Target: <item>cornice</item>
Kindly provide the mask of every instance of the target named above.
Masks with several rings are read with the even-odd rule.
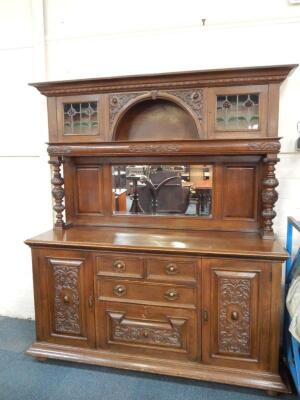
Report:
[[[288,65],[270,66],[230,69],[181,72],[146,75],[139,75],[85,79],[65,81],[42,82],[29,84],[37,88],[43,95],[51,97],[69,95],[75,95],[97,93],[110,93],[126,91],[153,90],[198,87],[211,87],[240,85],[245,84],[249,85],[275,83],[281,83],[287,76],[290,71],[298,65]]]

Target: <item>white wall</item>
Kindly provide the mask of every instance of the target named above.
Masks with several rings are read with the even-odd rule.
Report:
[[[299,41],[300,33],[300,6],[290,6],[287,0],[254,0],[245,3],[238,0],[217,1],[207,0],[153,0],[149,2],[134,0],[116,0],[112,2],[96,0],[0,0],[0,100],[2,141],[0,146],[1,214],[0,314],[28,318],[34,318],[30,251],[23,243],[24,239],[51,228],[52,220],[50,186],[50,177],[46,155],[47,128],[45,99],[26,84],[31,81],[83,78],[114,75],[261,65],[300,63]],[[277,168],[280,198],[277,204],[278,216],[274,226],[282,238],[285,234],[286,216],[291,215],[300,218],[300,171],[300,154],[294,151],[297,136],[296,125],[300,117],[300,69],[298,68],[282,86],[281,93],[279,135],[283,136],[281,162]],[[203,27],[202,19],[207,19]]]

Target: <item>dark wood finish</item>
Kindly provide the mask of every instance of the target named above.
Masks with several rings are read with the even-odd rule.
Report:
[[[203,293],[203,338],[205,344],[203,348],[203,361],[212,364],[234,367],[238,360],[239,368],[256,369],[268,369],[270,353],[268,347],[270,334],[269,319],[271,274],[270,265],[266,263],[241,260],[208,259],[203,261],[203,279],[206,283]]]
[[[49,131],[48,151],[53,169],[52,183],[56,221],[52,230],[26,241],[32,249],[37,341],[26,352],[34,357],[59,359],[91,364],[137,370],[263,389],[270,392],[285,392],[289,390],[279,371],[280,343],[282,316],[282,262],[287,259],[287,253],[273,236],[272,221],[275,216],[274,205],[277,198],[275,170],[280,144],[277,134],[280,85],[294,65],[207,71],[41,83],[32,85],[48,97]],[[192,202],[199,215],[201,207],[201,190],[210,190],[210,216],[187,216],[183,213],[164,215],[133,214],[139,209],[139,176],[130,177],[136,189],[129,188],[129,179],[119,191],[113,191],[112,165],[122,165],[185,165],[208,165],[213,174],[208,188],[194,186]],[[259,125],[252,124],[244,129],[221,131],[216,125],[216,95],[234,95],[259,93]],[[85,103],[83,120],[76,121],[75,135],[71,109],[62,107],[66,104]],[[97,121],[85,122],[93,111],[86,105],[97,102]],[[164,206],[173,211],[172,196],[180,197],[184,191],[174,191]],[[152,213],[158,213],[162,204],[157,197],[152,202]],[[125,213],[130,194],[135,201],[130,213]],[[176,185],[182,186],[181,178],[177,177]],[[71,128],[65,126],[64,113]],[[192,182],[183,182],[189,188]],[[65,210],[66,222],[62,219]]]

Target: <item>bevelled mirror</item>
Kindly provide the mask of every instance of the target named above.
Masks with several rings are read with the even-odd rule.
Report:
[[[113,199],[113,206],[114,214],[121,215],[135,215],[139,214],[152,215],[180,215],[188,217],[210,217],[212,213],[212,165],[197,164],[167,165],[169,164],[151,165],[138,165],[112,165]]]

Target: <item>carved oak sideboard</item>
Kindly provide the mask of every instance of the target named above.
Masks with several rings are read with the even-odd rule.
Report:
[[[32,248],[37,340],[28,350],[28,354],[41,359],[51,358],[259,388],[271,393],[289,391],[279,371],[282,314],[282,263],[288,256],[273,234],[274,205],[277,199],[275,170],[280,146],[277,130],[280,85],[294,65],[213,71],[206,71],[40,83],[32,84],[48,99],[49,133],[48,150],[52,172],[53,207],[56,217],[53,229],[25,242]]]

